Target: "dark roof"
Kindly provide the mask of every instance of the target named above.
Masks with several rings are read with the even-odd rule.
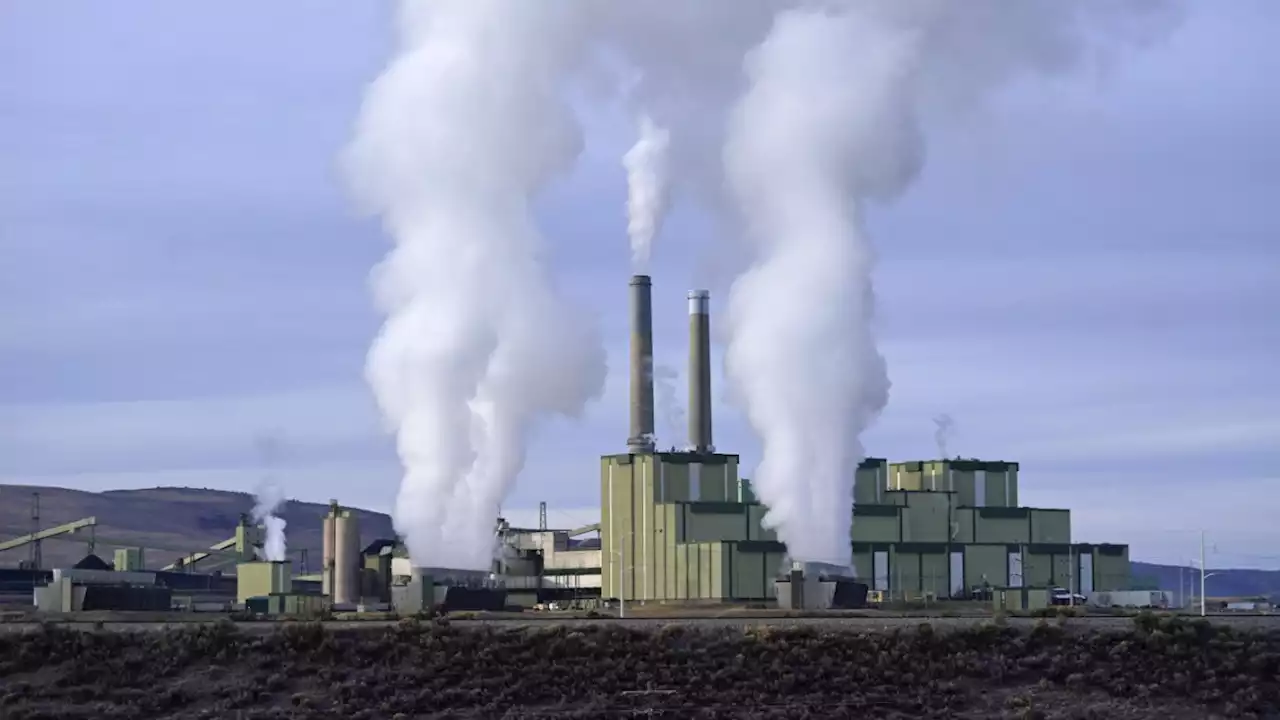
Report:
[[[114,570],[113,566],[107,563],[95,554],[88,554],[73,566],[74,569],[95,570]]]
[[[398,543],[393,539],[377,539],[372,542],[362,551],[362,555],[368,556],[380,554],[384,548],[393,547]]]

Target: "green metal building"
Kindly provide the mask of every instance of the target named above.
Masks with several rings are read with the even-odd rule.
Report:
[[[601,563],[602,597],[627,600],[688,603],[773,599],[773,581],[784,560],[785,548],[773,532],[760,525],[766,508],[754,500],[749,484],[738,477],[738,455],[708,453],[658,452],[604,456],[601,461],[602,481]]]
[[[739,477],[738,455],[716,453],[712,442],[709,293],[700,289],[689,293],[689,448],[687,452],[655,452],[651,277],[637,274],[627,285],[631,310],[630,425],[626,453],[601,457],[601,586],[603,598],[663,602],[773,600],[773,582],[783,569],[786,549],[774,533],[761,527],[765,509],[752,494],[749,482]],[[1063,586],[1082,592],[1129,589],[1128,546],[1072,544],[1069,511],[1018,507],[1018,464],[959,459],[891,464],[882,459],[867,459],[856,472],[851,543],[856,574],[873,589],[895,598],[966,596],[976,586],[1004,587]]]
[[[1128,545],[1072,543],[1070,510],[1018,507],[1018,463],[966,460],[890,463],[881,459],[868,459],[858,471],[855,486],[854,520],[852,533],[855,572],[873,588],[900,599],[960,597],[977,587],[1062,587],[1086,594],[1096,591],[1128,589],[1130,580]]]
[[[976,587],[1065,587],[1083,593],[1129,589],[1128,546],[1072,543],[1069,510],[1018,507],[1018,463],[966,460],[890,463],[882,459],[867,459],[856,472],[852,540],[855,573],[873,589],[897,599],[962,597]],[[761,524],[766,509],[752,494],[749,481],[738,477],[738,456],[712,453],[657,452],[604,456],[601,461],[602,523],[602,597],[628,600],[681,603],[772,600],[773,581],[785,563],[785,546]]]

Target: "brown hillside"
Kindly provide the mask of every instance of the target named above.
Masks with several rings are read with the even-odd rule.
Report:
[[[146,547],[148,568],[166,565],[182,555],[200,550],[234,535],[239,514],[251,512],[254,502],[249,494],[206,489],[173,487],[93,493],[53,487],[0,485],[0,541],[31,533],[32,492],[40,492],[40,526],[44,529],[93,515],[99,522],[92,534],[86,531],[41,543],[44,567],[68,566],[86,555],[92,537],[96,553],[109,561],[115,547]],[[322,504],[289,501],[284,508],[290,556],[299,564],[302,550],[306,550],[308,570],[319,571],[321,549],[321,519],[328,509]],[[358,510],[363,544],[393,535],[390,518],[385,514]],[[0,554],[0,567],[13,567],[30,557],[30,545]]]

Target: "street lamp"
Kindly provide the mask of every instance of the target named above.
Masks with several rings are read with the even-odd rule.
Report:
[[[1207,572],[1206,553],[1205,532],[1201,530],[1200,537],[1200,559],[1198,564],[1200,572],[1200,616],[1204,618],[1207,614],[1206,582],[1208,578],[1221,573]]]
[[[1200,583],[1200,616],[1205,617],[1207,613],[1206,580],[1211,576],[1218,573],[1207,573],[1206,556],[1205,531],[1202,530],[1200,534],[1200,572],[1201,576]]]

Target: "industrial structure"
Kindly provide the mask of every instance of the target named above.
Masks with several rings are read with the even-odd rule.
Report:
[[[748,480],[739,476],[739,456],[717,452],[712,444],[709,294],[705,291],[690,291],[689,444],[685,451],[661,452],[637,439],[653,437],[651,281],[646,275],[631,278],[631,431],[627,452],[601,458],[602,596],[627,602],[708,602],[769,601],[778,598],[777,582],[799,582],[775,533],[761,525],[766,509],[755,497]],[[1017,463],[958,459],[894,463],[871,457],[856,470],[852,536],[853,574],[882,597],[902,600],[968,598],[997,589],[1062,586],[1083,593],[1129,589],[1129,561],[1127,545],[1072,543],[1069,510],[1019,507]],[[800,598],[787,589],[788,602]]]
[[[323,520],[323,550],[322,593],[331,598],[335,606],[353,606],[359,603],[361,594],[361,580],[363,564],[361,559],[358,520],[353,512],[341,508],[336,500],[330,500],[330,512]]]
[[[98,534],[99,520],[92,516],[31,532],[0,543],[0,552],[30,549],[30,559],[16,568],[0,568],[0,604],[35,604],[39,609],[54,612],[75,612],[91,610],[148,610],[176,608],[226,608],[235,598],[235,577],[216,570],[221,565],[252,560],[260,550],[260,529],[249,525],[247,516],[241,516],[234,536],[203,551],[181,556],[174,562],[158,570],[146,568],[146,552],[135,539],[106,537]],[[72,567],[46,568],[42,565],[43,553],[35,548],[41,543],[55,540],[83,540],[86,555]],[[96,553],[100,545],[115,546],[112,564],[102,560]],[[38,511],[33,511],[33,521],[39,522]]]
[[[1020,507],[1018,463],[955,458],[896,463],[869,457],[855,470],[851,538],[853,568],[825,568],[793,564],[775,532],[763,526],[766,509],[740,474],[738,454],[718,452],[713,440],[710,295],[706,290],[689,291],[688,442],[684,449],[658,450],[655,440],[652,280],[639,274],[628,283],[631,321],[629,426],[625,452],[600,457],[601,521],[578,528],[548,528],[544,502],[537,529],[516,527],[499,518],[495,527],[500,553],[487,572],[415,567],[398,538],[378,539],[361,549],[357,514],[332,500],[323,521],[323,561],[319,576],[293,575],[290,562],[265,562],[261,555],[262,531],[242,516],[233,537],[148,573],[142,548],[121,547],[113,563],[58,570],[24,579],[41,606],[66,611],[117,604],[122,607],[195,606],[206,599],[268,615],[380,609],[415,612],[438,607],[477,609],[555,604],[630,603],[773,603],[792,608],[845,606],[864,602],[868,594],[886,600],[939,600],[982,597],[1008,607],[1031,605],[1066,588],[1072,596],[1130,589],[1127,545],[1073,543],[1069,510]],[[0,543],[0,552],[87,530],[91,558],[96,519],[87,518]],[[234,562],[235,578],[193,572]]]

